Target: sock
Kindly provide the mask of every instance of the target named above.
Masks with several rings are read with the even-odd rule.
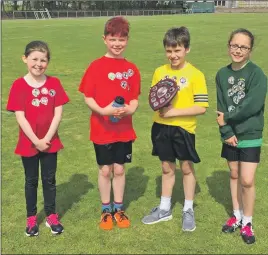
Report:
[[[107,203],[102,203],[102,212],[105,211],[111,212],[111,208],[112,210],[110,202]]]
[[[252,223],[252,216],[243,216],[242,222],[242,226],[245,226],[249,223],[253,224]]]
[[[242,219],[242,215],[240,210],[233,210],[233,213],[237,220],[240,221]]]
[[[160,206],[160,210],[169,211],[171,207],[171,197],[167,197],[161,196]]]
[[[187,211],[188,209],[192,209],[193,211],[193,200],[185,200],[184,205],[183,211]]]
[[[241,220],[243,217],[243,210],[240,210]]]
[[[123,202],[113,202],[113,211],[115,211],[122,210],[123,204]]]

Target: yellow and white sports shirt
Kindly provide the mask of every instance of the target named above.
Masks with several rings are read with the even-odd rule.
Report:
[[[153,86],[162,79],[167,78],[175,79],[180,89],[176,95],[171,102],[172,106],[175,108],[187,108],[196,105],[207,108],[209,106],[208,101],[208,94],[207,90],[206,81],[203,73],[199,70],[189,63],[186,63],[184,67],[179,70],[172,70],[170,64],[163,65],[156,69],[154,73],[151,86]],[[189,116],[166,118],[161,118],[158,111],[156,111],[153,117],[153,121],[162,124],[174,126],[179,126],[184,129],[190,133],[195,134],[196,124],[196,116]]]

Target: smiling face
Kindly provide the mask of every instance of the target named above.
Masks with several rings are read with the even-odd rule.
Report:
[[[190,50],[189,48],[185,48],[184,46],[177,45],[176,47],[168,46],[165,47],[165,50],[166,56],[168,59],[171,65],[171,68],[174,69],[179,69],[183,67],[185,62],[185,58],[187,54]]]
[[[124,51],[127,45],[128,41],[128,36],[111,35],[109,34],[105,36],[102,37],[107,48],[107,52],[106,56],[114,58],[121,58]]]
[[[228,48],[228,53],[232,60],[233,64],[239,65],[242,66],[249,60],[252,47],[250,37],[242,33],[238,33],[234,35],[229,43]]]
[[[42,52],[35,50],[37,51],[33,51],[27,56],[23,55],[25,56],[22,57],[23,61],[27,66],[29,74],[35,78],[37,78],[43,75],[45,72],[49,63],[48,56],[47,52]]]

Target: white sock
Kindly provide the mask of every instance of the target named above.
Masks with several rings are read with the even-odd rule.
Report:
[[[171,207],[171,197],[167,197],[161,196],[160,206],[160,210],[169,211]]]
[[[242,226],[245,226],[249,223],[253,224],[252,223],[252,216],[243,216],[242,222]]]
[[[183,211],[187,211],[188,209],[192,209],[193,211],[193,200],[185,200],[184,205]]]
[[[241,219],[243,218],[243,210],[238,210],[240,211]]]
[[[233,210],[233,213],[237,220],[240,221],[242,219],[242,215],[240,210]]]

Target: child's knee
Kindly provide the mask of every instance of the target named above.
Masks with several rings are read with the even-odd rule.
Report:
[[[125,173],[124,165],[116,164],[114,164],[114,176],[123,176]]]
[[[254,179],[250,178],[241,178],[241,182],[242,188],[251,188],[254,184]]]
[[[174,174],[175,169],[174,164],[174,163],[166,161],[163,161],[162,164],[162,173],[165,174]]]
[[[181,170],[183,174],[183,175],[187,175],[194,174],[194,170],[193,163],[190,161],[182,161],[181,163],[180,161]]]
[[[105,166],[101,166],[99,170],[99,174],[104,177],[106,178],[110,178],[112,170],[112,165],[103,165]]]

